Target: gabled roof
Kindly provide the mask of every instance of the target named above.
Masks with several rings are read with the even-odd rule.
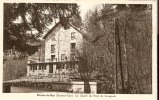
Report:
[[[47,39],[46,38],[59,24],[60,26],[60,22],[59,21],[56,25],[55,23],[55,27],[54,25],[53,28],[50,29],[43,37],[43,39]]]
[[[53,28],[52,28],[44,35],[43,39],[47,39],[46,38],[55,28],[61,24],[59,21]],[[85,37],[88,37],[84,34],[83,33],[83,32],[78,29],[78,28],[73,25],[69,23],[68,25],[73,28],[77,31],[83,35],[83,37],[87,38]]]

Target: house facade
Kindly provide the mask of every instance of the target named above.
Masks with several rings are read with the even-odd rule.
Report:
[[[51,77],[68,76],[71,70],[75,69],[74,70],[78,68],[78,64],[79,62],[78,57],[82,52],[83,37],[83,33],[77,28],[70,24],[68,24],[68,28],[66,29],[62,26],[60,22],[59,22],[46,34],[44,35],[43,40],[44,42],[43,49],[40,49],[39,57],[38,55],[34,56],[37,58],[32,57],[28,58],[27,71],[27,76],[33,76],[38,77],[42,76]],[[32,59],[33,58],[35,59]]]

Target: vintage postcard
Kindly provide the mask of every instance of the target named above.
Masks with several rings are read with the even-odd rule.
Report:
[[[13,0],[5,1],[1,0],[1,45],[3,45],[1,48],[1,83],[0,87],[1,91],[0,96],[1,100],[16,99],[84,99],[120,99],[125,100],[129,99],[132,100],[136,99],[157,100],[157,0],[104,0],[106,1],[99,0],[90,1],[92,0],[39,0],[35,1]]]

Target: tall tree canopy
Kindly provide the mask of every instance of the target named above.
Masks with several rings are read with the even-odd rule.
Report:
[[[56,19],[63,20],[63,26],[67,25],[68,20],[73,16],[76,15],[80,14],[79,13],[78,5],[77,4],[67,3],[69,4],[55,3],[4,3],[4,42],[3,46],[4,50],[13,49],[13,48],[17,50],[17,51],[24,52],[30,54],[34,53],[37,49],[37,47],[36,46],[32,46],[28,44],[27,43],[28,40],[31,40],[33,42],[37,42],[37,37],[39,37],[44,31],[47,27],[49,25]],[[37,34],[27,34],[36,30],[37,32]]]
[[[84,48],[88,57],[87,61],[88,59],[87,67],[95,69],[92,74],[95,75],[95,70],[98,71],[95,76],[99,79],[103,79],[105,80],[103,88],[108,93],[115,93],[115,76],[117,77],[116,81],[117,86],[116,93],[152,93],[152,64],[152,50],[151,52],[152,46],[152,12],[151,5],[139,5],[141,4],[133,5],[129,4],[125,5],[102,4],[97,6],[93,9],[87,13],[84,21],[85,29],[87,34],[90,38],[92,42],[90,43]],[[120,44],[121,50],[121,59],[119,59],[119,52],[115,46],[115,18],[118,18],[119,34],[119,38],[121,42]],[[124,92],[122,92],[121,83],[125,84],[124,85]],[[122,62],[122,68],[120,68],[119,63]],[[124,76],[121,78],[121,70]],[[114,68],[117,64],[117,70]],[[117,76],[115,74],[115,69],[117,72]],[[115,60],[117,55],[117,61]]]

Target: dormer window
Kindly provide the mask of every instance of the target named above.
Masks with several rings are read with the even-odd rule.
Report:
[[[71,39],[75,39],[75,32],[72,32],[71,35]]]
[[[51,53],[54,53],[55,51],[55,45],[51,45]]]

